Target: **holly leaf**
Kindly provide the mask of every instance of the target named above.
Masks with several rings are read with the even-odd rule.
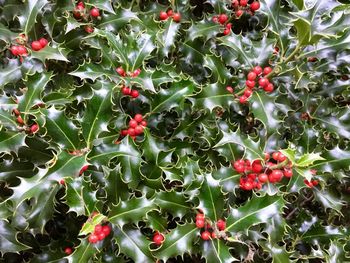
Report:
[[[311,165],[316,161],[322,160],[326,160],[324,158],[320,156],[320,153],[306,153],[299,158],[295,164],[299,167],[307,167]]]
[[[66,58],[65,49],[58,47],[52,47],[48,45],[46,47],[38,51],[32,51],[31,53],[31,57],[39,60],[43,63],[45,63],[46,60],[54,60],[68,62],[70,61]]]
[[[157,34],[157,38],[160,45],[159,51],[165,56],[168,56],[170,52],[174,49],[176,36],[180,27],[180,24],[173,21],[175,20],[172,19],[168,19],[164,24],[164,29]]]
[[[230,250],[228,245],[226,245],[224,241],[220,239],[212,239],[209,241],[202,241],[202,246],[203,256],[208,260],[213,263],[231,263],[235,261],[240,261],[231,255]]]
[[[182,255],[187,252],[190,251],[193,246],[194,240],[198,238],[199,232],[194,223],[187,223],[183,225],[178,225],[176,228],[171,230],[171,232],[166,235],[161,247],[160,247],[152,253],[155,255],[156,259],[157,258],[165,261],[174,256]]]
[[[219,220],[222,216],[224,209],[224,203],[225,197],[221,190],[219,183],[219,181],[214,179],[211,174],[207,174],[204,176],[204,180],[199,190],[199,194],[198,196],[199,200],[199,204],[198,206],[203,212],[207,217],[214,221]],[[222,202],[218,202],[219,199]]]
[[[114,235],[117,245],[118,243],[120,253],[127,255],[135,262],[154,262],[154,258],[149,249],[150,241],[146,239],[145,235],[142,235],[139,229],[136,229],[129,226],[122,227],[116,226],[115,229],[115,235]]]
[[[165,191],[159,191],[161,192],[157,192],[154,196],[154,202],[163,212],[167,212],[171,214],[175,217],[177,217],[181,218],[186,214],[189,212],[192,207],[192,205],[189,201],[187,197],[185,197],[183,193],[174,191],[167,192]]]
[[[157,209],[157,207],[153,200],[149,200],[144,197],[139,198],[133,198],[125,201],[121,201],[116,205],[112,207],[108,215],[108,221],[113,224],[117,224],[122,228],[125,224],[140,221],[145,218],[147,213]]]
[[[184,101],[187,97],[189,97],[193,94],[195,87],[192,81],[186,80],[182,80],[184,81],[172,83],[171,87],[168,89],[161,89],[155,96],[152,102],[151,112],[154,113],[160,112],[165,110],[169,110],[175,107],[183,107]]]
[[[0,88],[4,87],[6,84],[10,83],[15,82],[20,79],[21,79],[22,75],[21,67],[18,60],[16,59],[8,59],[8,64],[0,69]]]
[[[4,220],[0,220],[0,250],[4,253],[12,252],[15,253],[26,250],[30,249],[30,247],[21,243],[17,240],[17,232],[8,222]]]
[[[207,21],[203,20],[197,23],[192,23],[191,27],[188,30],[188,36],[191,41],[195,40],[197,38],[202,38],[206,41],[215,36],[220,32],[220,25],[211,21]]]
[[[232,208],[226,222],[226,231],[235,232],[245,231],[247,234],[248,229],[253,226],[257,224],[264,223],[271,218],[279,214],[281,210],[284,205],[284,201],[282,197],[277,195],[273,196],[266,195],[260,197],[253,195],[252,199],[244,205],[240,207],[236,208]]]
[[[37,17],[44,7],[44,6],[48,4],[48,0],[28,0],[24,7],[21,11],[23,10],[22,15],[18,17],[21,24],[23,27],[23,31],[25,35],[29,35],[30,32],[37,21]]]

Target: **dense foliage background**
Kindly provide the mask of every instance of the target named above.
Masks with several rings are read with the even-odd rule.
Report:
[[[76,14],[77,2],[66,0],[0,0],[0,262],[160,262],[263,262],[349,262],[350,126],[350,28],[350,8],[347,2],[308,0],[260,0],[260,9],[253,13],[247,10],[238,18],[236,9],[229,0],[174,0],[170,1],[130,0],[111,1],[105,0],[86,1],[81,16]],[[264,160],[265,152],[271,153],[280,150],[288,157],[294,174],[275,184],[265,183],[260,190],[245,190],[240,187],[240,175],[232,167],[230,162],[239,159]],[[258,65],[262,67],[271,66],[274,70],[268,76],[275,89],[270,93],[257,88],[246,103],[239,103],[239,96],[244,92],[247,73]],[[144,133],[134,138],[119,135],[136,113],[142,114],[147,123]],[[205,241],[200,236],[202,230],[195,226],[195,216],[202,211],[218,237]],[[112,227],[111,235],[94,244],[88,242],[88,236],[100,222]],[[212,20],[214,15],[226,14],[232,24],[232,31],[223,35],[224,26]],[[159,13],[170,9],[181,14],[181,21],[170,18],[160,22]],[[49,41],[48,46],[34,52],[32,43],[42,37]],[[166,238],[160,247],[151,241],[156,230]],[[134,98],[122,93],[123,84],[140,93]],[[225,230],[219,232],[214,224],[219,218],[227,221]],[[141,69],[140,74],[122,76],[115,71],[119,66],[129,73]],[[14,55],[12,46],[26,46],[21,55]],[[99,8],[100,17],[89,16],[91,7]],[[316,180],[319,184],[311,188],[303,180]]]

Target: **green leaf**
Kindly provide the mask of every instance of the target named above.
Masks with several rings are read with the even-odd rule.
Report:
[[[300,167],[307,167],[311,165],[316,161],[322,160],[326,160],[324,158],[320,156],[320,153],[306,153],[300,157],[296,163],[297,166]]]
[[[36,23],[38,14],[42,11],[43,7],[48,4],[48,0],[28,0],[25,6],[25,8],[23,12],[23,16],[20,16],[19,19],[20,21],[23,26],[23,32],[27,35],[28,35],[33,27]]]
[[[113,224],[118,224],[122,228],[125,224],[140,221],[145,217],[147,213],[153,210],[157,210],[157,207],[153,200],[149,200],[144,197],[139,198],[133,198],[126,201],[120,201],[117,205],[112,207],[108,215],[108,220]]]
[[[160,51],[164,56],[168,56],[170,52],[174,49],[176,36],[178,33],[178,29],[179,31],[180,24],[173,21],[175,20],[171,19],[168,19],[168,20],[164,25],[164,30],[160,31],[157,36],[158,41],[160,45],[161,46]]]
[[[133,188],[137,187],[138,183],[140,182],[141,178],[140,168],[142,160],[141,155],[133,141],[130,137],[127,137],[118,144],[114,144],[110,141],[107,140],[103,143],[96,147],[89,153],[88,158],[91,163],[97,166],[107,165],[111,159],[116,157],[120,163],[122,168],[122,178],[124,182],[129,184],[129,187]]]
[[[198,23],[193,23],[189,29],[188,30],[188,36],[191,41],[195,40],[197,38],[202,37],[206,41],[211,38],[212,38],[217,35],[220,31],[220,25],[211,21],[202,21]]]
[[[45,119],[39,118],[38,120],[40,127],[45,127],[47,131],[47,135],[51,137],[53,141],[65,149],[75,150],[78,149],[81,143],[80,142],[79,134],[80,130],[73,124],[72,120],[67,117],[64,111],[57,110],[53,107],[47,109],[43,109],[39,111],[46,117]]]
[[[8,152],[13,151],[17,152],[19,147],[24,146],[25,144],[24,139],[25,141],[25,134],[20,132],[4,131],[0,131],[0,148],[2,152]]]
[[[30,247],[25,245],[21,243],[17,240],[17,235],[16,231],[8,222],[4,220],[0,220],[0,249],[3,253],[12,252],[17,253],[20,251],[22,251],[30,249]]]
[[[108,218],[102,214],[101,215],[100,213],[95,215],[91,218],[88,218],[88,219],[84,224],[82,227],[81,231],[80,231],[79,235],[87,235],[93,232],[94,232],[95,226],[99,224],[100,224]]]
[[[14,82],[20,79],[21,79],[22,76],[21,67],[18,60],[16,59],[9,59],[9,63],[4,67],[2,68],[1,66],[0,75],[0,88],[4,87],[6,84]]]
[[[82,263],[87,262],[92,259],[97,252],[99,252],[99,249],[101,249],[101,244],[93,244],[89,242],[88,242],[87,238],[86,238],[82,240],[80,244],[74,251],[71,255],[67,257],[69,263]]]
[[[82,126],[82,132],[88,146],[90,148],[94,140],[95,140],[102,131],[107,131],[107,123],[111,116],[112,99],[111,97],[112,91],[115,85],[112,83],[104,81],[100,81],[98,85],[100,89],[94,90],[94,95],[86,103],[86,110],[81,120]]]
[[[44,48],[38,51],[32,51],[31,56],[31,57],[39,60],[43,63],[45,63],[46,60],[55,60],[60,61],[69,62],[64,53],[66,53],[64,49],[59,47],[52,47],[48,45]]]
[[[153,256],[149,250],[150,241],[146,239],[145,235],[142,235],[139,229],[135,229],[129,226],[122,227],[116,226],[115,231],[115,235],[114,235],[117,245],[118,243],[120,253],[127,255],[135,262],[154,262],[155,260]]]
[[[154,202],[163,212],[167,212],[171,214],[175,217],[177,217],[182,218],[185,214],[189,213],[192,207],[192,205],[186,197],[181,193],[173,191],[168,192],[164,191],[160,191],[162,192],[157,192],[154,196]]]
[[[202,247],[203,255],[207,260],[213,263],[231,263],[235,261],[240,261],[231,255],[229,247],[223,240],[219,239],[212,239],[209,241],[202,241]]]
[[[36,74],[32,76],[27,76],[26,82],[27,91],[25,91],[24,96],[20,97],[19,100],[18,109],[25,114],[25,116],[29,113],[32,107],[37,104],[42,102],[41,94],[44,89],[53,76],[53,72],[49,72],[41,74]]]
[[[240,207],[231,209],[230,215],[227,219],[226,227],[226,231],[235,232],[243,231],[247,232],[249,228],[257,224],[264,223],[271,218],[279,214],[284,204],[284,199],[280,196],[271,196],[267,195],[259,197],[254,194],[252,199],[244,205]]]
[[[170,233],[166,235],[165,239],[161,247],[154,251],[153,255],[154,254],[156,258],[166,261],[168,259],[175,256],[182,255],[191,249],[195,240],[199,236],[199,231],[193,223],[187,223],[183,225],[179,225],[174,229],[172,229]]]
[[[203,210],[204,214],[209,218],[214,221],[221,219],[224,209],[224,203],[225,198],[223,192],[222,194],[221,188],[219,184],[219,181],[214,179],[211,174],[207,174],[204,176],[204,180],[199,191],[198,199],[199,197],[199,203],[198,207]],[[219,199],[222,202],[218,202]]]
[[[182,107],[183,104],[185,99],[193,94],[195,87],[195,85],[190,81],[185,81],[184,79],[184,81],[173,83],[169,89],[162,89],[154,98],[152,102],[152,113],[155,113],[160,112],[164,110],[169,110],[175,107]]]
[[[226,81],[232,77],[232,76],[229,71],[226,67],[222,60],[218,57],[214,55],[210,55],[206,54],[204,58],[204,62],[203,66],[211,70],[211,77],[213,78],[213,82],[225,83]]]

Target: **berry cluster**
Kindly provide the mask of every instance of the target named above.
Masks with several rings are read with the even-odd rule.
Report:
[[[169,9],[167,12],[161,11],[159,15],[159,19],[162,21],[164,21],[168,19],[170,17],[172,17],[174,22],[180,23],[179,22],[181,21],[181,17],[180,13],[174,13],[172,9]]]
[[[221,23],[219,24],[224,25],[224,29],[223,34],[226,35],[230,34],[232,26],[232,23],[227,23],[228,21],[228,16],[225,14],[221,14],[217,16],[213,16],[212,21],[216,23]]]
[[[31,134],[35,134],[39,129],[39,125],[35,123],[29,126],[26,126],[24,123],[24,121],[19,110],[17,108],[13,109],[13,113],[16,117],[16,119],[17,123],[21,126],[25,126],[25,127],[20,130],[24,130],[28,133]]]
[[[305,183],[307,187],[312,188],[315,186],[317,186],[319,182],[317,181],[319,180],[311,180],[309,181],[305,179],[304,182]]]
[[[136,114],[129,122],[129,128],[127,129],[122,130],[121,133],[122,136],[126,136],[128,135],[132,137],[133,139],[137,138],[135,137],[144,133],[143,132],[144,129],[147,125],[147,123],[143,118],[141,114]]]
[[[41,39],[34,41],[31,43],[32,50],[37,51],[38,51],[46,47],[48,43],[48,42],[45,38],[41,38]]]
[[[97,242],[102,240],[108,236],[110,234],[111,230],[110,226],[106,225],[102,226],[103,225],[99,224],[95,226],[94,231],[94,232],[89,235],[88,240],[91,243],[97,243]]]
[[[136,76],[140,75],[141,71],[141,69],[137,69],[132,72],[130,72],[126,73],[124,69],[122,67],[118,67],[116,70],[116,71],[120,76],[125,77],[127,76],[132,77],[138,77]]]
[[[215,231],[213,231],[212,227],[207,223],[205,221],[205,215],[202,213],[198,213],[196,216],[196,227],[201,229],[204,228],[204,230],[201,234],[201,238],[204,240],[208,240],[211,238],[217,238]],[[219,219],[216,224],[218,231],[223,231],[226,227],[226,223],[224,220],[220,219]]]
[[[87,13],[87,11],[83,2],[78,2],[73,11],[73,15],[75,19],[80,20],[88,21],[91,16],[92,19],[101,19],[100,12],[100,11],[98,8],[94,7],[90,9],[89,13]],[[86,25],[85,28],[84,28],[87,33],[91,33],[94,32],[94,27],[90,25]]]
[[[122,90],[123,95],[131,96],[133,98],[137,98],[139,96],[139,92],[137,90],[133,89],[130,88],[124,85],[123,85],[121,90]]]
[[[280,182],[284,177],[290,178],[293,174],[290,163],[287,158],[283,153],[279,152],[274,152],[271,159],[269,154],[265,152],[265,163],[258,159],[253,161],[240,159],[232,163],[233,167],[238,173],[242,174],[240,181],[240,188],[244,190],[261,189],[262,185],[267,182],[274,183]]]
[[[161,233],[157,232],[156,231],[153,237],[153,242],[158,246],[159,246],[163,243],[165,238],[164,237]]]
[[[272,67],[265,67],[263,70],[260,66],[256,66],[247,75],[247,79],[245,83],[247,87],[244,91],[244,93],[239,99],[240,103],[244,104],[252,94],[253,90],[257,83],[256,80],[259,76],[258,82],[258,86],[264,89],[264,91],[268,92],[272,92],[274,90],[274,86],[269,80],[267,77],[272,71]]]
[[[249,6],[248,2],[250,1],[246,0],[233,0],[232,2],[232,6],[235,11],[236,16],[238,17],[242,16],[245,12],[250,15],[254,15],[255,11],[258,11],[256,10],[260,9],[260,3],[257,1],[253,1]]]
[[[21,56],[19,57],[25,56],[29,55],[28,54],[27,48],[23,45],[14,45],[12,46],[11,46],[10,50],[12,54],[12,55],[17,56]]]

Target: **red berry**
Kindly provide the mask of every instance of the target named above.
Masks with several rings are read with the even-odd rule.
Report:
[[[246,0],[240,0],[240,4],[239,2],[240,6],[244,7],[247,6],[248,1]]]
[[[97,240],[99,240],[97,235],[93,234],[90,234],[89,239],[88,237],[88,241],[91,243],[95,243],[99,241]]]
[[[135,135],[139,135],[143,133],[144,127],[140,125],[139,125],[135,127]]]
[[[238,164],[240,165],[238,165],[234,167],[237,172],[239,173],[243,173],[245,170],[245,169],[244,165]]]
[[[134,116],[134,120],[138,122],[139,123],[143,121],[143,118],[141,114],[137,114]]]
[[[105,233],[101,232],[97,234],[98,240],[100,241],[104,239],[105,239],[106,236]]]
[[[85,32],[89,33],[89,34],[94,32],[94,28],[91,26],[85,26],[84,28]]]
[[[234,7],[238,7],[239,3],[238,4],[238,0],[232,0],[232,6]]]
[[[285,168],[283,172],[284,176],[288,178],[292,177],[293,174],[292,169],[287,169]]]
[[[263,169],[263,167],[260,160],[255,160],[254,162],[253,160],[252,167],[252,171],[255,173],[260,173]]]
[[[130,95],[134,98],[137,98],[139,96],[139,92],[136,90],[132,90]]]
[[[111,230],[111,228],[107,225],[106,225],[102,227],[102,233],[106,234],[104,235],[107,236],[110,234]]]
[[[251,5],[250,3],[250,9],[253,11],[255,11],[259,9],[260,7],[260,3],[258,1],[254,1]]]
[[[267,75],[272,72],[272,68],[270,67],[265,67],[263,70],[263,74],[266,75]]]
[[[262,88],[267,92],[272,92],[274,89],[274,87],[272,83],[270,83],[266,86]]]
[[[70,255],[73,251],[72,248],[68,247],[67,246],[64,250],[64,252],[66,255]]]
[[[94,233],[97,234],[99,234],[102,230],[102,225],[98,224],[97,224],[94,229]]]
[[[218,20],[220,24],[225,24],[228,19],[228,16],[225,14],[221,14],[220,16],[219,14]]]
[[[22,55],[27,55],[27,51],[26,47],[22,46],[18,46],[17,50],[18,48],[18,54],[24,56]]]
[[[264,153],[265,158],[265,162],[266,161],[270,159],[270,154],[268,153]]]
[[[73,11],[73,16],[77,19],[81,18],[82,16],[82,12],[83,12],[85,7],[84,5],[80,5],[78,4]]]
[[[38,50],[42,49],[42,47],[39,41],[33,41],[31,44],[32,49],[35,51],[40,51]]]
[[[157,246],[158,244],[158,246],[162,244],[164,240],[164,236],[162,234],[158,233],[156,233],[153,237],[153,241]]]
[[[260,78],[259,81],[259,85],[260,87],[264,87],[268,85],[269,84],[269,80],[266,78]]]
[[[85,8],[85,6],[83,2],[79,2],[77,5],[77,6],[81,6],[81,7]]]
[[[65,180],[63,179],[62,178],[59,182],[59,184],[64,185],[65,185]]]
[[[133,128],[129,128],[128,131],[128,135],[132,136],[136,136],[135,129]]]
[[[171,9],[170,8],[167,12],[168,17],[174,16],[173,15],[173,10]]]
[[[120,75],[124,77],[126,75],[124,69],[122,67],[118,67],[116,70],[116,72]]]
[[[226,28],[225,30],[224,28],[223,34],[225,35],[229,35],[231,31],[229,30],[231,29]]]
[[[224,220],[220,219],[217,221],[217,226],[220,231],[224,230],[226,227],[226,222]]]
[[[128,134],[128,130],[125,129],[121,131],[121,135],[124,136],[126,136]]]
[[[133,71],[135,72],[132,73],[132,77],[138,77],[136,76],[140,75],[141,71],[141,69],[137,69]]]
[[[249,97],[252,95],[253,91],[251,89],[247,88],[246,90],[245,88],[244,95],[244,96]]]
[[[130,95],[131,93],[131,89],[125,86],[122,88],[122,91],[123,95]]]
[[[203,228],[205,226],[205,222],[204,219],[196,219],[196,224],[197,228]]]
[[[144,120],[143,121],[142,120],[140,124],[142,125],[140,126],[146,127],[147,126],[147,122]]]
[[[258,75],[260,75],[262,72],[262,68],[259,66],[257,66],[253,68],[253,71]]]
[[[314,187],[313,186],[313,184],[312,183],[305,179],[304,178],[304,183],[310,188]]]
[[[259,173],[258,179],[260,183],[264,183],[268,181],[268,175],[264,173],[260,174]]]
[[[251,190],[255,187],[254,186],[251,182],[247,181],[248,182],[245,182],[244,186],[245,190]]]
[[[16,116],[20,115],[20,111],[18,109],[14,108],[13,111],[13,112]]]
[[[93,8],[90,10],[90,14],[92,17],[96,17],[95,18],[100,16],[100,13],[98,8]]]
[[[45,48],[47,46],[48,42],[49,41],[44,38],[41,38],[39,41],[40,44],[42,48]]]
[[[248,98],[244,95],[240,97],[239,101],[241,104],[245,104],[247,102]]]
[[[160,20],[164,20],[168,19],[168,16],[166,12],[162,11],[161,11],[159,16]]]
[[[255,81],[257,76],[258,75],[254,72],[252,71],[248,73],[247,78],[247,79],[251,81]]]
[[[317,186],[319,182],[316,180],[312,180],[311,182],[313,186]]]
[[[37,124],[33,124],[30,128],[31,133],[35,133],[39,130],[39,126]]]
[[[280,170],[276,170],[278,169],[274,170],[273,170],[270,175],[273,179],[276,183],[277,182],[281,180],[283,176],[283,172]]]
[[[237,10],[236,12],[236,16],[239,17],[243,15],[244,11],[242,10]]]
[[[24,124],[24,122],[21,116],[18,116],[16,119],[19,124]]]
[[[246,86],[249,88],[254,88],[256,83],[254,82],[256,81],[246,80]]]
[[[279,154],[281,153],[277,152],[275,152],[272,154],[272,158],[277,161],[279,160]]]
[[[174,13],[173,16],[173,20],[178,23],[179,22],[181,21],[181,17],[180,13]]]
[[[201,213],[198,213],[196,216],[196,220],[200,219],[204,220],[205,219],[205,215]]]
[[[248,174],[247,178],[248,176],[248,180],[253,181],[256,179],[256,174],[255,173],[252,173]]]
[[[205,231],[201,233],[201,238],[204,240],[209,240],[211,237],[211,235],[209,231]]]
[[[286,160],[287,158],[283,153],[279,152],[278,159],[277,161],[282,162]]]
[[[219,22],[218,21],[218,16],[213,16],[212,21],[215,23]]]
[[[12,55],[16,56],[19,55],[18,48],[18,46],[11,46],[10,50],[12,54]]]
[[[233,93],[234,91],[232,87],[231,86],[227,86],[226,89],[228,92]]]
[[[79,173],[81,175],[82,174],[88,169],[89,165],[86,165],[82,167]]]
[[[211,235],[212,239],[218,238],[217,237],[216,235],[215,232],[212,232]]]
[[[226,29],[227,29],[231,30],[232,26],[232,23],[227,23],[226,25]]]
[[[129,127],[134,128],[136,128],[138,126],[138,122],[136,120],[132,119],[129,121]]]

